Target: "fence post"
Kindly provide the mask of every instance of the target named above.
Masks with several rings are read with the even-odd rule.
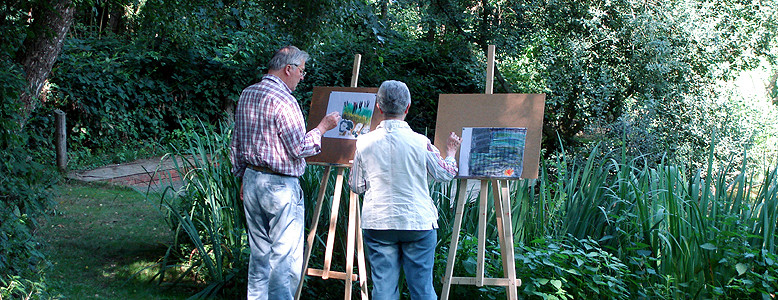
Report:
[[[66,113],[59,109],[57,109],[54,111],[56,115],[56,122],[55,126],[56,134],[56,165],[60,172],[65,172],[67,167],[67,144],[66,121]]]

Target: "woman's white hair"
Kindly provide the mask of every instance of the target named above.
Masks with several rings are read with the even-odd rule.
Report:
[[[384,113],[389,116],[398,116],[403,114],[411,102],[411,98],[409,90],[406,84],[402,82],[394,80],[387,80],[382,83],[377,92],[376,101]]]

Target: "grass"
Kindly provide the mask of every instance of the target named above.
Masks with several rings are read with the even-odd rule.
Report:
[[[129,188],[100,184],[94,184],[66,181],[57,187],[55,213],[43,221],[39,235],[44,246],[43,251],[52,264],[46,271],[47,284],[56,298],[79,299],[184,299],[197,291],[182,284],[172,288],[156,283],[153,277],[157,270],[158,261],[163,257],[173,237],[157,206],[147,201],[143,194]]]

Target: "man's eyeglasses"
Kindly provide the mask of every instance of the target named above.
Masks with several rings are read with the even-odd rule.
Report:
[[[298,64],[291,64],[289,65],[293,65],[297,67],[301,74],[301,77],[303,77],[308,73],[305,70],[300,68]]]

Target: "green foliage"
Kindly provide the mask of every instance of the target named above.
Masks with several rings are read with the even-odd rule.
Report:
[[[0,271],[2,275],[0,279],[0,297],[22,298],[29,295],[45,293],[46,287],[44,279],[43,270],[47,263],[43,254],[39,251],[37,239],[33,237],[32,230],[35,226],[33,221],[29,215],[21,213],[18,206],[8,204],[0,200]]]
[[[769,116],[760,116],[761,128],[740,128],[750,115],[740,106],[732,105],[716,90],[717,80],[732,78],[739,71],[754,68],[759,60],[773,61],[777,54],[769,49],[776,43],[773,3],[745,5],[726,0],[703,4],[692,1],[678,1],[659,6],[631,0],[609,1],[494,2],[470,1],[263,1],[226,0],[212,1],[155,1],[81,2],[73,37],[68,40],[51,80],[56,99],[44,109],[63,108],[75,122],[69,124],[75,164],[90,165],[88,157],[110,154],[113,145],[137,142],[162,146],[181,119],[199,118],[215,124],[224,111],[231,111],[241,90],[262,76],[267,58],[281,45],[294,44],[312,54],[308,75],[295,92],[304,111],[308,110],[312,86],[349,86],[354,54],[362,54],[359,86],[377,86],[385,79],[399,79],[409,84],[414,100],[408,120],[413,129],[433,135],[439,94],[483,92],[486,48],[490,43],[497,46],[496,92],[546,93],[544,144],[549,154],[556,153],[564,142],[572,152],[588,153],[589,141],[604,141],[605,151],[618,148],[622,140],[634,156],[650,153],[649,163],[659,163],[663,155],[698,162],[705,161],[708,128],[716,126],[723,138],[716,155],[725,158],[742,145],[753,146],[769,143],[768,137],[776,132]],[[105,16],[121,7],[127,12],[116,25]],[[133,157],[130,153],[109,159],[116,162]]]
[[[74,167],[89,165],[90,156],[109,156],[110,162],[126,161],[138,157],[126,151],[117,151],[116,145],[128,145],[130,149],[145,149],[150,155],[162,152],[171,132],[179,127],[180,120],[198,118],[214,123],[222,117],[226,106],[230,108],[240,92],[254,76],[254,60],[252,52],[229,53],[229,59],[218,53],[230,49],[208,48],[180,49],[171,45],[169,41],[161,40],[155,50],[155,40],[133,39],[112,35],[101,37],[72,38],[67,40],[51,79],[54,102],[47,103],[48,108],[59,108],[66,112],[68,117],[68,134]],[[127,153],[122,157],[115,153]],[[138,143],[148,146],[138,147]]]
[[[29,14],[32,8],[38,4],[49,5],[49,2],[34,0],[28,1],[7,1],[0,4],[0,8],[3,12],[3,17],[0,21],[0,32],[4,32],[0,37],[0,60],[10,59],[14,59],[19,48],[21,47],[25,37],[37,34],[42,34],[38,28],[33,28],[29,26],[28,19]]]
[[[570,237],[560,241],[539,239],[534,241],[531,246],[521,246],[517,248],[517,272],[523,279],[521,289],[527,298],[538,297],[546,299],[585,299],[596,298],[619,299],[629,299],[633,297],[628,290],[627,279],[631,277],[629,270],[626,265],[612,254],[601,247],[598,242],[588,238],[580,239]]]
[[[22,297],[23,295],[38,294],[45,288],[44,279],[40,269],[46,265],[45,258],[38,249],[38,243],[32,232],[38,228],[37,218],[44,217],[44,213],[51,201],[49,188],[55,183],[57,177],[51,168],[33,159],[32,151],[25,148],[27,141],[36,134],[21,129],[19,125],[19,103],[6,99],[18,99],[24,85],[22,74],[17,66],[4,59],[0,59],[0,99],[4,99],[0,105],[0,297]]]
[[[743,262],[745,257],[759,253],[765,267],[775,253],[774,246],[777,239],[774,228],[778,218],[773,210],[776,194],[775,168],[771,168],[764,175],[748,173],[755,171],[742,164],[740,170],[729,168],[714,169],[714,144],[710,144],[708,168],[689,173],[683,164],[664,163],[652,168],[642,157],[629,157],[626,148],[614,155],[599,155],[596,148],[582,165],[561,160],[551,165],[556,171],[552,180],[543,172],[541,194],[548,195],[559,205],[550,207],[549,219],[559,220],[547,230],[557,236],[568,233],[579,239],[593,238],[628,265],[633,273],[643,278],[631,284],[630,290],[640,291],[661,298],[709,296],[715,294],[729,293],[728,288],[745,288],[746,284],[725,287],[722,283],[734,279],[731,267]],[[753,265],[762,278],[771,278],[776,275],[771,267],[760,268]],[[766,285],[765,290],[772,288],[766,279],[761,279]],[[760,254],[762,249],[770,255]],[[729,174],[739,174],[733,178]]]

